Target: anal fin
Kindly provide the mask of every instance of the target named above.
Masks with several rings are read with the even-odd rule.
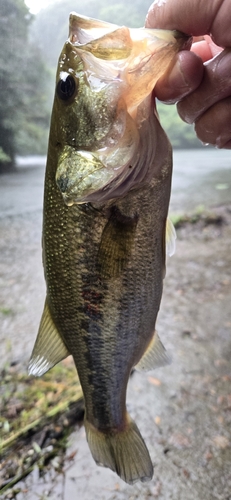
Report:
[[[28,370],[29,374],[32,375],[40,376],[44,374],[56,364],[60,361],[68,356],[69,352],[64,343],[54,323],[50,313],[49,307],[46,299],[44,309],[41,320],[37,337],[29,363]]]
[[[156,331],[155,331],[152,339],[149,345],[141,359],[135,367],[139,371],[147,371],[170,364],[171,363],[171,359],[168,355],[166,350],[161,341]]]

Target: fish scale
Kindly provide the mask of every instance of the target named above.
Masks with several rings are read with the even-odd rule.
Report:
[[[72,13],[70,17],[70,36],[61,53],[57,73],[57,83],[51,122],[44,195],[43,240],[43,258],[47,295],[38,334],[29,365],[29,372],[40,376],[71,352],[74,359],[85,401],[85,428],[90,449],[97,464],[110,468],[128,483],[150,480],[153,474],[153,468],[147,447],[136,425],[126,411],[126,394],[128,379],[133,368],[146,370],[169,363],[169,359],[154,327],[161,300],[165,267],[165,250],[166,230],[171,236],[171,252],[175,233],[167,221],[171,185],[172,165],[171,147],[154,110],[154,102],[150,92],[156,81],[168,68],[175,53],[186,46],[188,38],[177,32],[153,30],[130,30]]]

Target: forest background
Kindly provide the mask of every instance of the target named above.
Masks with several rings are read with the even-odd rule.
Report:
[[[74,10],[80,14],[131,27],[142,27],[152,0],[122,0],[109,5],[107,0],[85,0],[81,2],[74,0],[57,0],[40,11],[36,16],[32,15],[23,0],[0,0],[0,44],[1,48],[0,57],[0,166],[9,168],[14,165],[16,155],[46,154],[50,119],[55,83],[55,75],[59,54],[68,35],[68,25],[69,13]],[[177,113],[174,105],[165,105],[158,102],[158,109],[162,125],[175,148],[192,148],[202,146],[195,135],[193,127],[182,122]]]

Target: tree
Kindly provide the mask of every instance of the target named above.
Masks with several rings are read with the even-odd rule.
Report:
[[[0,5],[0,45],[2,49],[0,56],[0,165],[7,163],[12,166],[15,161],[15,155],[22,151],[22,131],[24,126],[27,125],[26,138],[26,142],[34,134],[33,125],[36,129],[36,123],[38,116],[38,109],[42,124],[48,122],[48,114],[45,108],[45,104],[40,100],[40,104],[35,105],[35,95],[39,96],[44,87],[43,77],[46,71],[41,59],[39,51],[28,42],[28,31],[32,18],[23,0],[1,0]],[[27,124],[31,123],[31,129]]]

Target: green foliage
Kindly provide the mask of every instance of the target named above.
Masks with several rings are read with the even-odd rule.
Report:
[[[9,156],[5,153],[2,147],[0,145],[0,163],[4,163],[5,164],[10,163],[11,160]]]
[[[129,4],[129,3],[125,5],[121,2],[116,4],[106,5],[100,10],[100,18],[114,23],[120,25],[127,25],[129,20],[129,27],[141,27],[144,23],[145,16],[143,16],[139,11],[135,9],[133,4]]]
[[[29,43],[26,48],[24,70],[25,77],[23,86],[21,88],[23,94],[22,105],[19,111],[19,118],[20,126],[17,131],[16,143],[17,147],[17,153],[22,155],[27,154],[45,154],[47,149],[50,111],[48,104],[48,84],[50,84],[50,72],[46,68],[41,56],[40,52],[35,44]]]
[[[160,102],[157,102],[157,108],[162,126],[170,139],[171,143],[174,148],[195,148],[202,147],[201,142],[197,138],[192,125],[187,124],[182,121],[177,112],[175,105],[166,105]]]
[[[1,147],[4,153],[13,161],[15,150],[15,131],[16,127],[15,120],[15,115],[20,105],[20,96],[21,66],[23,59],[23,48],[26,42],[25,33],[28,23],[26,16],[28,12],[23,1],[17,0],[2,0],[0,7],[0,45],[4,50],[1,51],[0,70],[0,89],[1,93],[0,108],[0,133]]]
[[[0,93],[1,97],[0,104],[0,164],[4,164],[7,162],[13,164],[16,153],[25,153],[28,149],[28,145],[34,134],[33,128],[47,126],[48,120],[48,113],[45,108],[44,78],[45,70],[40,53],[36,47],[28,43],[28,29],[31,22],[32,18],[23,0],[1,0],[0,5],[0,43],[1,47],[0,60]],[[32,134],[29,126],[30,122],[32,127]]]

